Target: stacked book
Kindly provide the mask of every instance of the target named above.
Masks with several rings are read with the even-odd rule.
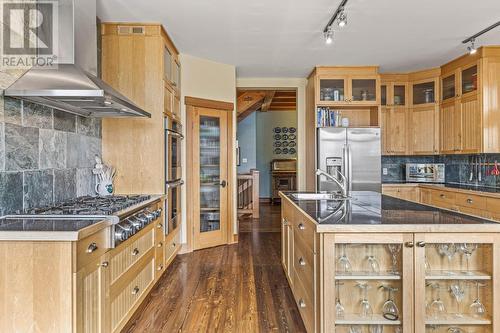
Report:
[[[341,126],[340,122],[341,116],[340,111],[331,110],[330,108],[326,107],[318,107],[317,110],[317,127],[336,127]]]

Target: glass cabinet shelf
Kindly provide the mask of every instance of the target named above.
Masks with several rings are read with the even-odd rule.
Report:
[[[335,276],[335,280],[401,280],[401,275],[396,275],[389,273],[381,273],[376,275],[369,273],[357,272],[353,272],[352,275],[345,275],[339,274]]]
[[[479,271],[471,271],[467,274],[461,271],[431,271],[426,273],[426,280],[491,280],[491,275],[487,273]]]
[[[429,318],[425,320],[426,325],[489,325],[492,323],[491,318],[488,317],[483,319],[478,319],[466,314],[459,318],[454,314],[448,314],[442,318],[434,319]]]
[[[346,313],[342,319],[336,319],[334,324],[341,325],[401,325],[401,320],[389,320],[384,318],[382,314],[374,314],[368,318],[361,317],[359,314]]]

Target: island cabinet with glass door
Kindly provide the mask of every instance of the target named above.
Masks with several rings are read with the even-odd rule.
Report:
[[[337,217],[343,222],[331,224],[318,223],[321,207],[325,202],[297,202],[282,194],[282,210],[283,222],[282,233],[283,249],[282,256],[283,266],[305,325],[307,332],[362,333],[490,333],[500,332],[500,224],[490,222],[482,224],[479,219],[395,199],[387,199],[399,207],[407,205],[413,207],[406,210],[383,210],[381,223],[370,224],[371,214],[366,212],[366,221],[361,224],[349,224],[346,217]],[[363,209],[354,205],[344,213],[354,219],[363,218]],[[423,220],[435,222],[420,224]]]

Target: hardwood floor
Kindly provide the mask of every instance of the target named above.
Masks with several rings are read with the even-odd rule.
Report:
[[[280,212],[279,206],[263,205],[261,209],[261,220],[243,219],[239,224],[246,231],[239,234],[239,244],[216,247],[178,256],[161,279],[130,326],[127,332],[272,332],[306,332],[281,266]]]

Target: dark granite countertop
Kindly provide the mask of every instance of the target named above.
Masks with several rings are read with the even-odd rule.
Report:
[[[394,231],[419,231],[421,227],[433,228],[437,226],[470,226],[469,230],[477,230],[486,225],[489,230],[496,230],[500,232],[500,224],[490,220],[478,218],[421,204],[407,201],[387,196],[374,192],[354,192],[351,200],[343,201],[328,201],[296,200],[291,196],[292,192],[284,193],[298,208],[311,217],[318,224],[318,229],[328,229],[328,226],[387,226]]]
[[[77,217],[73,218],[67,217],[48,217],[6,216],[0,218],[0,240],[48,240],[75,241],[88,236],[112,224],[111,219],[105,218],[87,217]]]

